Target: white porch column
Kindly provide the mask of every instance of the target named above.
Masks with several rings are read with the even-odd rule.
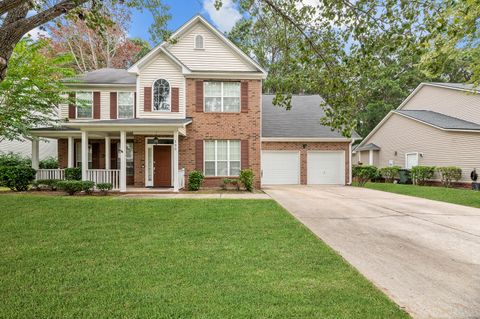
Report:
[[[67,167],[69,168],[73,168],[74,166],[74,138],[72,137],[68,137],[67,157]]]
[[[178,155],[179,149],[179,140],[179,134],[177,129],[174,133],[174,137],[173,152],[174,150],[173,157],[173,176],[174,182],[173,184],[174,188],[174,192],[178,192],[179,190],[179,182],[178,177],[179,179],[178,172],[179,168],[178,165],[178,161],[179,153]]]
[[[120,134],[120,192],[126,192],[126,131],[121,131]]]
[[[39,140],[37,139],[33,139],[32,142],[32,159],[31,164],[32,162],[32,168],[36,169],[37,171],[39,168]]]
[[[369,165],[373,165],[373,150],[369,150]]]
[[[110,169],[111,167],[111,138],[107,136],[106,138],[105,136],[105,169]]]
[[[82,130],[81,135],[81,145],[82,165],[82,180],[87,180],[88,160],[88,132]]]

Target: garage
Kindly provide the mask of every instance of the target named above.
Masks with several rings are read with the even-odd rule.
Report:
[[[286,184],[284,185],[300,184],[300,153],[297,151],[262,151],[262,184],[265,185]]]
[[[307,184],[311,185],[320,184],[341,185],[345,183],[345,155],[343,151],[307,151]]]

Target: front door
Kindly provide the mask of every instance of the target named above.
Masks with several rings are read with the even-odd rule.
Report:
[[[154,187],[171,187],[171,145],[157,145],[153,147],[154,151],[154,160],[153,164],[154,172]]]

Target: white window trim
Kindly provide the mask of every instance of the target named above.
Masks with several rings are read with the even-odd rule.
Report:
[[[151,104],[151,108],[152,112],[156,112],[163,113],[171,112],[172,107],[171,98],[172,97],[171,95],[172,87],[170,81],[169,81],[165,78],[159,78],[155,80],[154,80],[151,87],[152,92],[151,95],[151,100],[152,98]],[[154,105],[154,92],[155,92],[154,88],[155,82],[159,81],[160,80],[166,80],[169,86],[169,103],[170,109],[168,110],[155,110]]]
[[[93,119],[94,113],[94,92],[92,91],[76,91],[75,94],[75,119]],[[78,111],[77,94],[79,93],[91,93],[92,98],[91,99],[91,117],[78,117]]]
[[[203,86],[203,109],[204,113],[229,113],[236,114],[241,113],[241,102],[242,104],[241,95],[241,82],[239,81],[204,81]],[[205,94],[205,87],[206,83],[210,83],[213,82],[221,83],[221,97],[220,95],[221,101],[221,110],[219,111],[206,111],[206,104],[205,102],[207,97]],[[234,97],[232,96],[224,96],[224,83],[228,83],[231,82],[235,82],[240,84],[239,108],[239,110],[237,111],[224,111],[224,98],[227,97]]]
[[[221,141],[227,141],[227,169],[228,175],[218,175],[218,167],[217,162],[218,164],[217,151],[217,143],[219,140],[204,140],[203,143],[203,171],[205,175],[205,177],[238,177],[238,175],[230,175],[230,142],[233,141],[238,141],[240,149],[239,150],[239,158],[238,162],[240,162],[240,170],[242,169],[241,166],[242,165],[241,161],[241,140],[220,140]],[[210,160],[207,162],[214,162],[215,164],[215,175],[206,175],[206,167],[205,163],[208,161],[205,158],[206,151],[206,147],[205,146],[207,141],[214,141],[215,145],[214,150],[214,161]]]
[[[135,112],[135,92],[129,91],[117,91],[117,119],[129,119],[134,118]],[[132,103],[133,101],[132,108],[132,112],[131,117],[123,118],[125,117],[120,118],[119,115],[119,97],[120,93],[128,93],[132,94]]]
[[[410,153],[405,153],[405,163],[404,168],[407,168],[408,160],[408,155],[416,155],[417,161],[417,167],[419,163],[419,152],[408,152]]]
[[[205,37],[203,35],[199,34],[195,34],[194,37],[194,49],[197,50],[205,50]],[[198,36],[200,36],[202,39],[202,45],[204,46],[200,47],[197,47],[197,41],[196,41]]]

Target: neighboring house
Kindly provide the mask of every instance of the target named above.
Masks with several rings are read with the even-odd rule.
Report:
[[[470,172],[474,169],[480,167],[480,92],[471,85],[452,83],[421,83],[397,109],[390,112],[354,150],[353,162],[373,165],[383,167],[397,165],[407,169],[418,165],[435,166],[459,166],[462,170],[462,182],[470,181]]]
[[[17,141],[18,140],[11,141],[5,140],[0,143],[0,154],[4,154],[11,153],[19,154],[26,157],[30,157],[32,149],[32,144],[30,140]],[[39,159],[42,160],[51,157],[57,157],[57,141],[52,139],[47,139],[40,141],[40,145],[39,149],[40,151],[39,155]]]
[[[317,96],[299,96],[293,98],[293,110],[289,111],[272,106],[272,96],[262,96],[262,81],[268,73],[233,44],[221,33],[200,16],[196,16],[174,33],[172,42],[160,44],[128,70],[100,69],[66,82],[76,103],[60,106],[60,118],[67,120],[60,127],[35,129],[33,134],[58,140],[58,157],[61,168],[81,166],[83,179],[114,182],[115,188],[125,191],[128,187],[167,187],[176,191],[184,186],[191,171],[200,169],[205,175],[205,187],[218,187],[225,177],[238,177],[241,168],[251,168],[255,175],[255,187],[268,184],[345,184],[350,182],[350,156],[352,139],[346,138],[319,124],[321,99]],[[38,143],[32,145],[33,167],[37,166]],[[62,171],[46,172],[39,170],[39,178],[48,174],[61,178]]]

